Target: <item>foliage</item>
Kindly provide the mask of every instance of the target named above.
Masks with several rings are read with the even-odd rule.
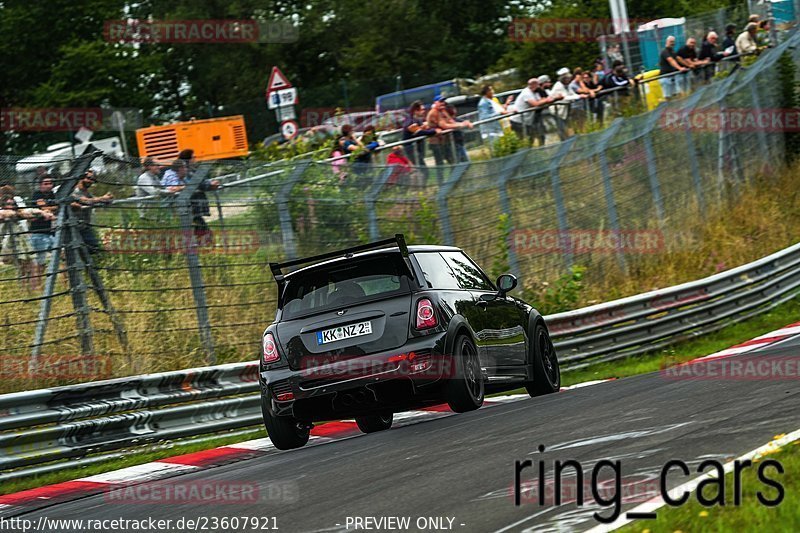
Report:
[[[499,235],[496,241],[497,252],[494,256],[491,271],[492,277],[496,278],[505,273],[510,272],[510,254],[509,245],[512,229],[511,219],[509,213],[502,213],[498,215],[498,222],[496,227],[499,232]]]
[[[525,288],[525,297],[531,302],[544,314],[551,314],[571,310],[579,307],[585,289],[584,278],[586,267],[576,265],[570,268],[569,272],[562,274],[552,283],[542,282],[532,289]]]
[[[527,142],[519,137],[514,131],[506,130],[502,136],[495,140],[492,149],[492,153],[493,157],[501,157],[512,154],[522,149],[527,148],[530,146]]]

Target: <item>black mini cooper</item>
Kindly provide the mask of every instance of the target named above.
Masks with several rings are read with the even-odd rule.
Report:
[[[275,320],[264,332],[260,372],[263,414],[269,437],[279,450],[304,446],[314,421],[355,417],[358,427],[367,433],[391,428],[393,413],[446,402],[455,413],[479,409],[486,393],[524,386],[533,397],[559,391],[560,375],[557,357],[541,313],[525,302],[507,295],[518,283],[515,277],[506,273],[493,282],[460,248],[442,246],[407,246],[401,234],[392,239],[270,266],[278,286],[278,307]],[[309,263],[315,264],[284,274],[283,269]]]

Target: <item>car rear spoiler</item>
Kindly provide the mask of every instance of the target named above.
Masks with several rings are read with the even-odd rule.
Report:
[[[329,259],[344,257],[350,257],[354,254],[360,252],[377,249],[390,245],[396,245],[399,249],[407,265],[409,253],[408,248],[403,234],[396,234],[394,238],[382,240],[367,244],[360,245],[349,248],[280,263],[268,263],[276,282],[283,284],[284,276],[282,269],[304,264],[317,262]]]

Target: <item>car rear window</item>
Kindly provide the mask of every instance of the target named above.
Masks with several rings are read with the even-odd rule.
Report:
[[[374,255],[329,265],[294,274],[288,278],[282,299],[283,318],[288,319],[353,305],[363,302],[410,292],[405,266],[399,253]]]

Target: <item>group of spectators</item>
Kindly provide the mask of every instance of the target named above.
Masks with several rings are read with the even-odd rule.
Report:
[[[44,270],[47,263],[47,254],[56,248],[54,223],[60,208],[55,195],[55,177],[46,173],[41,173],[37,179],[36,188],[28,202],[16,193],[15,188],[11,185],[6,185],[0,188],[0,234],[2,238],[0,258],[4,264],[17,265],[24,284],[32,290],[38,288],[44,275]],[[75,228],[91,254],[99,250],[98,239],[91,225],[92,208],[112,201],[114,196],[109,193],[96,198],[89,190],[96,181],[95,171],[89,169],[81,177],[68,200],[70,208],[77,221]]]
[[[675,50],[676,39],[671,35],[667,37],[659,58],[659,68],[660,82],[664,98],[670,100],[689,91],[693,80],[702,82],[709,81],[715,74],[717,63],[728,56],[737,61],[739,56],[755,54],[769,45],[769,22],[754,14],[750,16],[744,30],[736,36],[736,26],[732,24],[726,25],[725,38],[720,47],[718,34],[714,31],[709,31],[703,39],[700,49],[698,51],[696,38],[689,37],[683,47]]]
[[[110,192],[96,197],[91,191],[97,180],[96,172],[90,168],[81,176],[68,198],[57,201],[56,193],[64,178],[49,173],[43,167],[37,174],[32,195],[28,200],[18,195],[13,185],[0,186],[0,263],[18,266],[23,283],[30,289],[36,289],[40,286],[48,259],[48,254],[56,249],[58,244],[55,240],[57,216],[62,205],[69,204],[70,214],[75,220],[75,229],[89,252],[96,255],[101,249],[100,242],[92,224],[93,213],[96,207],[110,204],[115,197]],[[181,152],[176,160],[165,169],[148,157],[143,162],[143,171],[136,180],[135,195],[141,198],[172,198],[185,188],[196,165],[193,149],[188,149]],[[211,232],[203,217],[210,216],[209,202],[204,192],[217,189],[220,185],[217,180],[203,180],[190,198],[192,224],[193,230],[201,245],[210,243]],[[148,219],[148,210],[153,204],[147,201],[138,203],[139,218]],[[73,238],[70,232],[66,239]]]
[[[173,197],[181,192],[187,185],[196,168],[197,161],[193,149],[185,149],[180,152],[177,158],[165,169],[151,158],[144,159],[142,167],[144,171],[137,179],[135,193],[136,197],[152,199]],[[192,228],[201,245],[210,244],[211,231],[206,222],[204,217],[210,216],[210,206],[205,192],[216,190],[220,187],[220,181],[207,179],[202,181],[190,197]],[[153,204],[147,201],[143,201],[138,204],[139,217],[144,220],[150,219],[149,211]]]

